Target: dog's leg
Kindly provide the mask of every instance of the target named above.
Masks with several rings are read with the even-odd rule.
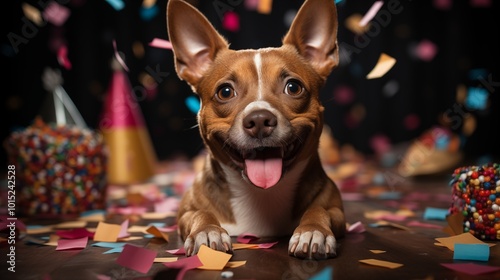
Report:
[[[226,230],[221,227],[219,222],[213,214],[207,211],[199,210],[194,211],[189,211],[184,213],[180,218],[178,222],[179,226],[179,231],[182,237],[185,241],[184,246],[187,256],[196,255],[201,245],[205,245],[215,250],[226,252],[231,252],[231,239]]]
[[[321,259],[332,258],[336,256],[336,238],[342,237],[345,233],[345,221],[343,211],[337,207],[333,207],[329,209],[325,209],[319,206],[315,206],[307,210],[302,217],[299,225],[295,230],[289,242],[289,254],[299,258],[314,259]]]

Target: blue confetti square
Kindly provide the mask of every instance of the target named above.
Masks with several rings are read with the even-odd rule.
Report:
[[[468,89],[468,93],[465,101],[465,105],[468,109],[475,110],[482,110],[486,108],[489,93],[488,92],[485,88],[472,87]]]

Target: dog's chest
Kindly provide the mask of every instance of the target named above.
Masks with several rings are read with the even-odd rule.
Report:
[[[239,173],[229,168],[224,168],[231,191],[231,200],[232,212],[236,222],[233,224],[222,224],[222,227],[226,229],[230,235],[235,236],[244,233],[251,233],[260,236],[278,236],[291,234],[298,224],[298,220],[293,217],[293,212],[296,198],[295,194],[305,162],[300,162],[284,176],[278,184],[269,189],[261,189],[254,186],[245,181]]]

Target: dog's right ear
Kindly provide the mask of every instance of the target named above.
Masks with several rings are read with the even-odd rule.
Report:
[[[228,48],[228,44],[224,38],[218,33],[206,17],[190,4],[180,0],[169,0],[167,7],[167,27],[169,39],[172,44],[175,62],[175,67],[179,78],[186,81],[195,89],[200,79],[211,64],[220,50]]]

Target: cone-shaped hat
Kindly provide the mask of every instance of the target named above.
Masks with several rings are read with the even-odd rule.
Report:
[[[104,104],[103,113],[101,118],[100,127],[109,150],[108,161],[108,183],[113,184],[124,185],[143,182],[148,180],[154,173],[156,157],[151,140],[148,133],[140,107],[133,95],[132,89],[126,73],[121,69],[115,69],[108,90]]]

